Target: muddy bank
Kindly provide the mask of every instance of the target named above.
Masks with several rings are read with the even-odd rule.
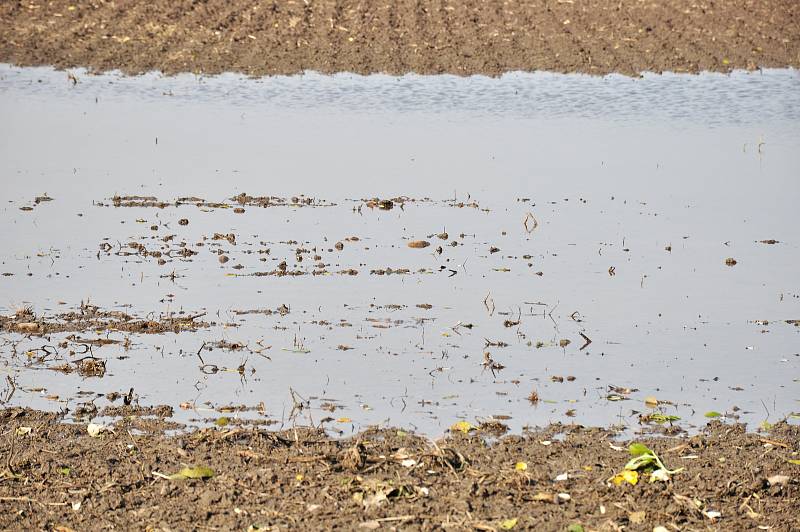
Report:
[[[0,8],[0,61],[24,65],[86,66],[98,70],[120,69],[131,74],[146,71],[216,73],[234,71],[254,75],[292,74],[304,71],[402,74],[407,72],[498,75],[512,70],[634,74],[644,71],[698,72],[800,65],[800,5],[795,1],[757,2],[746,0],[706,3],[678,0],[618,3],[595,0],[582,2],[538,0],[526,3],[398,0],[384,3],[328,0],[260,3],[247,0],[195,2],[131,2],[122,9],[113,2],[79,3],[58,0],[51,2],[4,2]]]
[[[228,426],[163,435],[158,420],[127,417],[108,428],[64,423],[55,415],[24,409],[7,409],[0,412],[1,442],[4,469],[0,476],[0,524],[3,528],[70,529],[147,527],[154,530],[185,529],[201,524],[210,528],[262,530],[343,528],[384,529],[523,529],[620,530],[753,529],[791,530],[800,526],[796,509],[800,501],[798,427],[778,422],[769,435],[746,433],[742,426],[714,422],[695,437],[640,440],[672,471],[664,479],[649,483],[653,467],[629,468],[623,479],[611,480],[632,458],[627,442],[617,441],[610,430],[556,425],[522,436],[508,436],[488,446],[485,435],[460,424],[436,443],[396,429],[367,431],[350,440],[333,440],[320,431],[307,429],[278,432]]]

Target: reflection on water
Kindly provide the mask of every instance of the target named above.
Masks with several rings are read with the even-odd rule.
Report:
[[[620,123],[663,120],[718,126],[774,122],[796,124],[800,116],[800,75],[793,69],[771,69],[753,72],[737,71],[730,74],[646,74],[640,79],[617,75],[602,77],[545,73],[508,73],[499,78],[476,76],[464,78],[450,75],[428,76],[409,75],[401,76],[337,74],[332,76],[310,72],[303,75],[252,79],[236,74],[208,77],[189,75],[166,77],[153,73],[137,77],[106,75],[92,79],[83,71],[76,71],[81,82],[73,86],[64,73],[55,73],[45,68],[19,68],[3,65],[0,69],[0,93],[13,94],[23,90],[27,97],[41,99],[95,97],[111,102],[135,99],[141,103],[170,99],[170,106],[199,104],[224,109],[232,106],[278,110],[348,111],[362,113],[378,112],[439,114],[450,113],[530,119],[575,118],[600,118]]]
[[[74,87],[63,72],[5,67],[0,70],[0,171],[2,179],[0,274],[0,309],[5,315],[30,304],[38,315],[71,311],[83,301],[140,316],[186,310],[218,324],[206,330],[156,335],[87,332],[67,343],[99,336],[131,342],[95,348],[108,367],[103,378],[46,370],[73,358],[68,347],[43,363],[31,363],[25,351],[66,341],[69,332],[44,339],[5,333],[0,339],[4,371],[18,383],[12,402],[45,408],[74,407],[92,393],[135,390],[143,403],[264,404],[268,417],[285,420],[292,406],[289,387],[311,401],[312,418],[351,418],[356,428],[383,422],[438,433],[458,418],[477,420],[500,414],[513,428],[552,421],[637,424],[646,395],[673,402],[664,412],[680,416],[684,427],[703,423],[708,409],[737,414],[747,421],[775,420],[798,410],[798,346],[800,299],[796,278],[800,151],[800,82],[795,71],[779,70],[751,74],[596,78],[547,74],[511,74],[501,78],[305,76],[272,79],[90,76],[80,73]],[[321,207],[244,205],[241,214],[229,198],[242,192],[290,198],[302,194],[336,205]],[[151,195],[167,201],[192,196],[231,204],[116,208],[108,199],[116,194]],[[421,197],[388,210],[367,206],[362,198]],[[204,362],[233,370],[203,374],[196,354],[205,342]],[[609,401],[610,386],[635,389],[625,401]],[[281,271],[281,263],[299,276],[255,275]],[[430,240],[425,249],[408,248],[408,240]],[[534,406],[527,399],[534,389],[541,400]],[[34,203],[45,192],[54,201]],[[186,248],[197,255],[165,252]],[[181,420],[199,415],[180,410]]]

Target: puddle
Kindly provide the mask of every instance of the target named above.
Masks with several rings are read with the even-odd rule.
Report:
[[[79,71],[74,86],[64,72],[3,66],[0,70],[0,170],[3,176],[0,259],[2,398],[10,404],[73,410],[92,399],[100,410],[112,403],[94,394],[133,394],[142,405],[171,404],[179,421],[264,416],[277,426],[309,420],[349,434],[373,423],[439,434],[456,421],[507,423],[513,430],[557,421],[640,427],[640,414],[678,416],[676,425],[690,430],[705,423],[708,410],[756,424],[800,412],[800,300],[797,235],[800,163],[800,79],[794,70],[771,70],[753,74],[590,78],[576,75],[514,74],[499,78],[306,76],[273,79],[89,76]],[[65,327],[63,314],[71,312],[81,326]],[[117,324],[91,322],[97,311]],[[89,356],[104,362],[84,367],[79,359]],[[644,404],[649,396],[662,402],[655,410]]]

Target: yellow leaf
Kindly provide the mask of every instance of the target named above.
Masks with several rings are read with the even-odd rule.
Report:
[[[462,432],[465,434],[469,433],[471,430],[475,430],[477,428],[470,423],[466,421],[460,421],[453,424],[449,429],[454,432]]]
[[[341,417],[336,420],[339,423],[349,423],[352,421],[351,418],[347,417]]]
[[[520,471],[525,471],[529,468],[528,467],[527,463],[523,462],[517,462],[515,465],[515,470]]]
[[[632,485],[636,485],[639,479],[639,475],[637,471],[633,470],[626,470],[619,473],[612,477],[612,481],[615,485],[620,486],[623,482],[627,482]]]
[[[185,467],[178,472],[168,477],[173,480],[190,479],[207,479],[212,477],[216,474],[211,468],[203,466],[196,467]]]
[[[649,396],[645,398],[644,402],[647,407],[651,408],[655,408],[658,406],[659,402],[657,398],[653,396]]]
[[[304,479],[304,475],[300,474],[297,474],[296,477],[295,477],[298,482],[300,482]]]
[[[513,529],[516,525],[518,521],[517,517],[512,519],[508,519],[504,520],[500,523],[500,528],[503,530],[509,530]]]
[[[789,459],[788,462],[795,465],[800,465],[800,460],[794,459]]]

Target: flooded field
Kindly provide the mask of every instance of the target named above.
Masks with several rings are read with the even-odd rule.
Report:
[[[316,75],[262,79],[101,75],[0,67],[0,174],[2,178],[0,269],[0,351],[3,404],[69,412],[78,419],[125,413],[125,407],[169,405],[176,421],[250,420],[278,427],[321,423],[334,434],[351,434],[371,425],[407,427],[429,435],[441,434],[457,421],[518,429],[560,422],[627,426],[633,431],[691,431],[715,416],[758,424],[799,417],[800,404],[800,292],[798,235],[800,183],[800,79],[793,69],[747,73],[598,78],[550,74],[509,74],[500,78]]]

